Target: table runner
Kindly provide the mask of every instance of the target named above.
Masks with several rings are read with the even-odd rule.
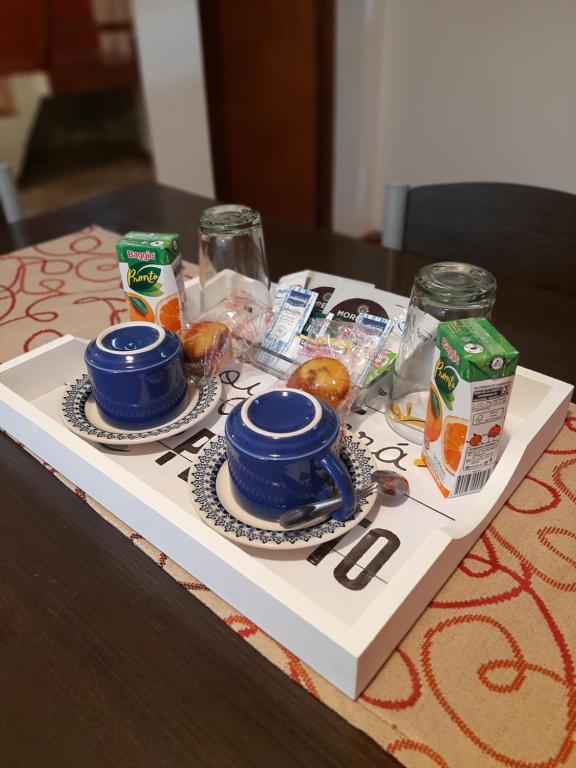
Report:
[[[576,408],[573,404],[562,430],[359,699],[353,702],[210,590],[52,468],[44,465],[250,644],[301,686],[363,731],[409,768],[440,766],[535,768],[575,765],[574,736],[576,728],[576,484]],[[94,226],[77,233],[0,257],[0,357],[2,361],[67,333],[89,338],[106,325],[128,319],[113,247],[118,236]],[[194,265],[187,265],[187,277],[193,273]]]

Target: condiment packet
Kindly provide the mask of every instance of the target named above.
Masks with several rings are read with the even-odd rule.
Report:
[[[309,270],[305,270],[303,271],[289,274],[280,278],[274,299],[272,309],[274,314],[280,309],[288,289],[292,287],[305,288],[310,274]]]
[[[286,290],[280,307],[275,314],[272,323],[262,339],[261,346],[263,348],[289,357],[291,350],[295,348],[294,342],[301,332],[316,302],[318,294],[306,289],[291,286]]]

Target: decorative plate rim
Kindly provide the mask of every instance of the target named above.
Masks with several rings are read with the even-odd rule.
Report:
[[[192,409],[178,418],[152,428],[139,430],[118,432],[111,426],[111,430],[104,430],[90,422],[85,412],[85,404],[93,391],[87,374],[83,374],[67,385],[60,404],[60,415],[66,427],[76,434],[90,441],[101,443],[122,444],[152,442],[160,438],[175,435],[187,429],[200,418],[209,415],[219,404],[222,392],[222,385],[219,377],[212,377],[201,385],[198,399]]]
[[[274,551],[310,548],[343,535],[354,528],[372,509],[376,492],[359,501],[354,516],[345,522],[331,519],[317,525],[292,531],[272,531],[256,527],[241,521],[225,509],[216,492],[216,479],[226,460],[226,444],[224,436],[218,435],[206,443],[195,458],[188,475],[188,490],[191,503],[202,522],[226,538],[244,546],[263,548]],[[376,468],[373,457],[351,433],[345,433],[341,454],[350,472],[354,483],[358,488],[369,482],[372,473]]]

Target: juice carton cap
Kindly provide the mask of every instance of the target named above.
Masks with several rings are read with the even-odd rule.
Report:
[[[449,359],[459,372],[461,378],[469,382],[507,377],[514,374],[518,362],[519,352],[496,329],[487,319],[481,317],[443,322],[439,323],[436,343],[443,357]]]
[[[132,244],[152,245],[158,247],[162,247],[171,248],[174,240],[179,240],[179,235],[175,233],[140,232],[136,231],[130,231],[123,236],[122,241]]]
[[[154,256],[155,264],[170,264],[180,254],[179,237],[176,233],[162,233],[129,231],[115,244],[119,261],[143,260],[134,254],[148,252]]]

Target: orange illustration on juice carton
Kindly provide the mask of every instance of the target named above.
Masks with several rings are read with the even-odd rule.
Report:
[[[131,320],[155,322],[167,329],[178,332],[182,326],[182,315],[186,297],[184,286],[178,234],[129,232],[116,245],[117,254],[123,286],[128,303]]]
[[[503,428],[519,352],[484,318],[468,318],[439,324],[424,434],[423,458],[444,497],[453,497],[480,491],[489,478],[497,459],[499,438]]]

